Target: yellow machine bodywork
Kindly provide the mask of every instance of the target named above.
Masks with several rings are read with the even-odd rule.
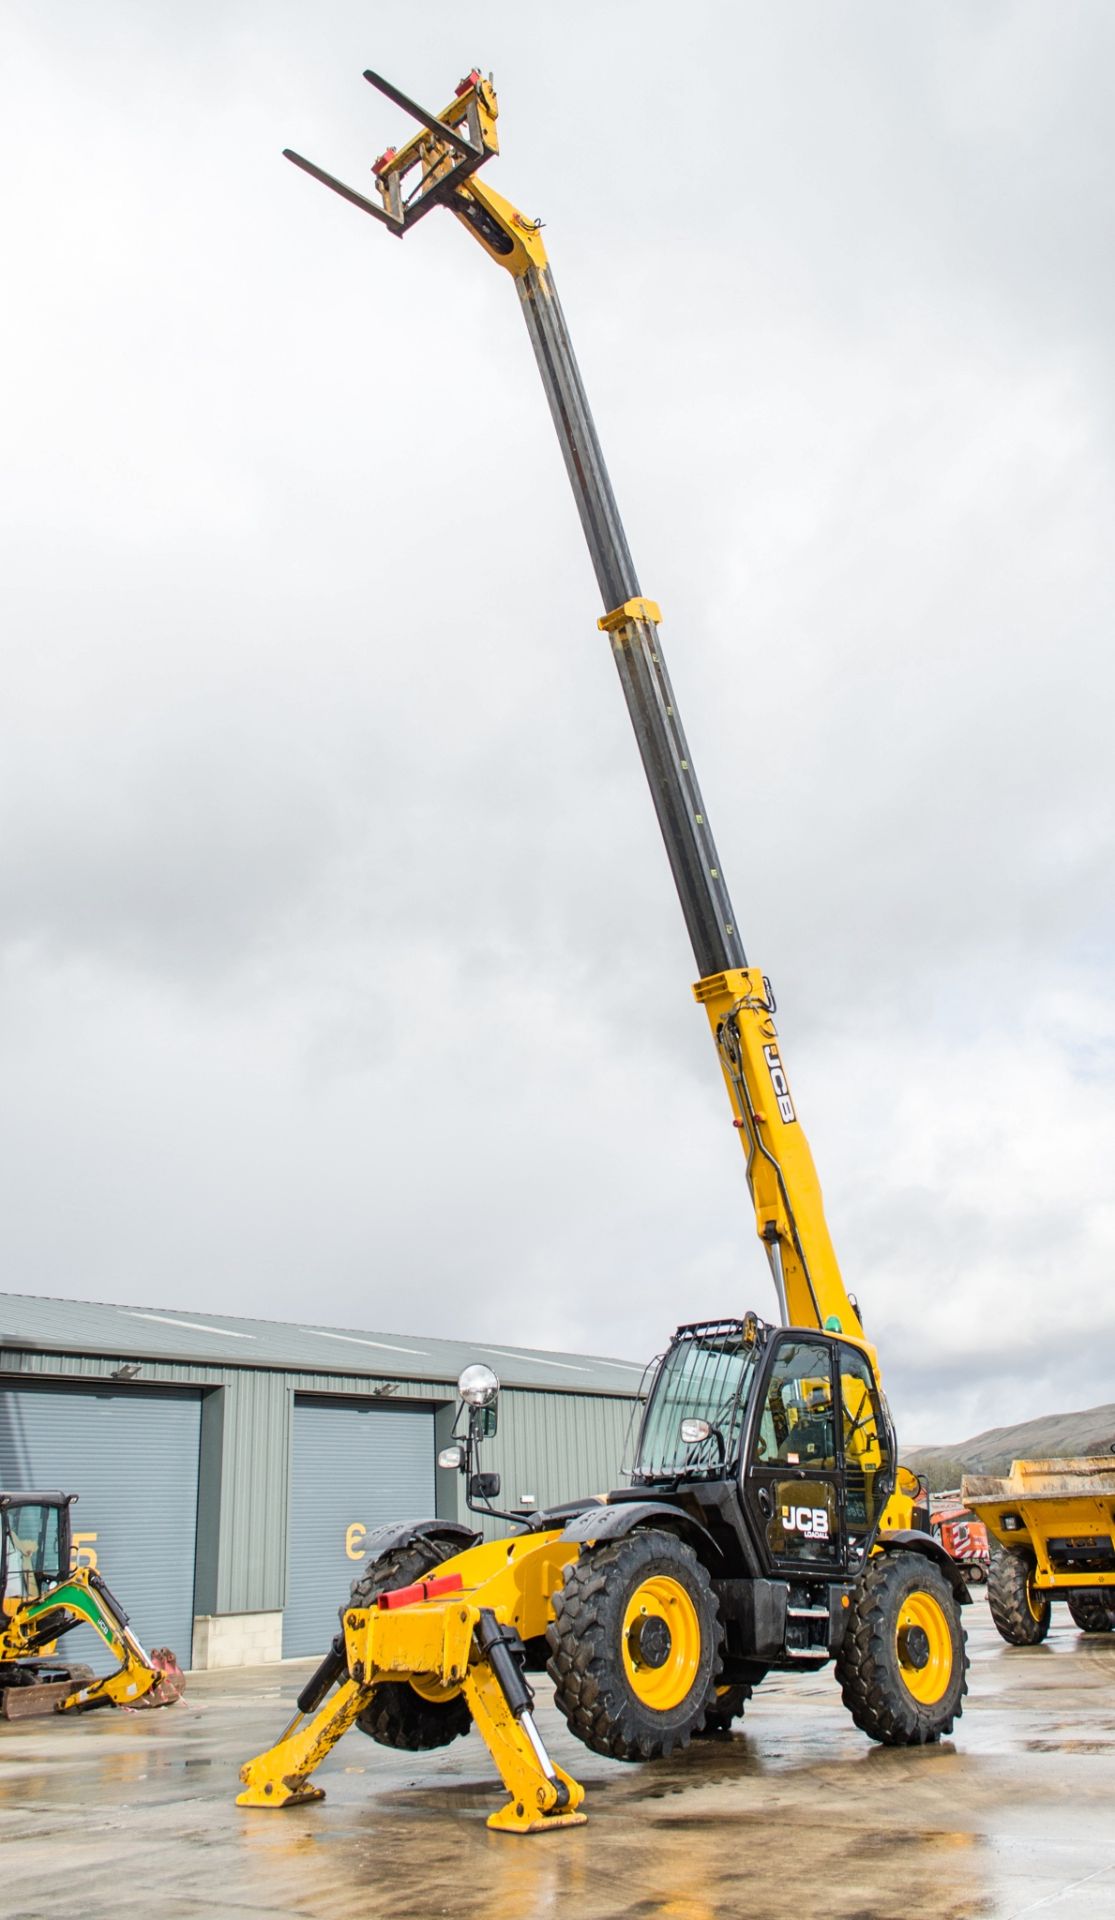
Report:
[[[511,1799],[486,1822],[493,1829],[524,1834],[582,1822],[583,1787],[559,1767],[548,1774],[520,1721],[514,1717],[486,1660],[469,1660],[482,1610],[491,1611],[500,1625],[513,1627],[524,1641],[543,1634],[553,1614],[550,1596],[560,1585],[564,1568],[578,1557],[579,1544],[563,1540],[557,1531],[475,1545],[437,1567],[439,1579],[460,1576],[460,1590],[440,1599],[417,1600],[403,1607],[347,1609],[341,1617],[348,1677],[311,1718],[299,1716],[274,1747],[245,1765],[240,1772],[245,1788],[237,1802],[248,1807],[274,1807],[323,1796],[307,1783],[311,1773],[369,1703],[376,1685],[407,1681],[428,1698],[446,1700],[461,1692]]]
[[[767,984],[759,969],[735,969],[697,982],[693,990],[709,1020],[745,1155],[758,1235],[768,1254],[785,1324],[835,1329],[863,1344],[877,1376],[877,1356],[864,1341],[859,1315],[845,1288],[825,1216],[820,1184],[809,1145],[797,1115],[784,1065]]]
[[[1027,1545],[1034,1557],[1033,1586],[1053,1592],[1115,1587],[1115,1459],[1108,1455],[1013,1461],[1010,1476],[964,1475],[960,1497],[1003,1549],[1016,1551]],[[1064,1566],[1066,1558],[1111,1559],[1109,1571],[1094,1563],[1087,1571]]]
[[[798,1117],[782,1057],[768,982],[759,969],[733,969],[698,981],[692,991],[708,1017],[744,1154],[758,1235],[768,1256],[784,1324],[837,1331],[865,1354],[876,1382],[881,1378],[876,1348],[865,1338],[857,1307],[845,1286],[825,1216],[821,1187],[809,1143]],[[902,1469],[879,1529],[883,1534],[912,1528],[917,1477]],[[859,1466],[877,1465],[877,1457],[859,1459]]]

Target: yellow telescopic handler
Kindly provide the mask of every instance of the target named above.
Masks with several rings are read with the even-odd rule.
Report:
[[[783,1060],[770,983],[744,952],[662,652],[659,607],[641,592],[538,227],[477,177],[497,148],[495,89],[474,70],[441,114],[430,114],[373,72],[364,77],[418,123],[415,136],[374,163],[378,199],[367,198],[292,152],[286,157],[399,236],[436,207],[451,212],[517,288],[604,604],[598,624],[612,649],[697,962],[696,998],[706,1014],[745,1158],[759,1236],[770,1265],[780,1316],[771,1324],[754,1313],[679,1327],[646,1395],[630,1486],[540,1513],[499,1513],[499,1477],[480,1471],[477,1452],[495,1424],[498,1379],[484,1366],[461,1375],[462,1435],[440,1462],[463,1473],[470,1511],[512,1523],[514,1537],[482,1542],[478,1530],[429,1518],[380,1529],[330,1651],[299,1697],[297,1714],[275,1746],[243,1767],[241,1805],[270,1808],[319,1798],[312,1772],[350,1726],[393,1749],[435,1749],[478,1727],[509,1795],[488,1826],[524,1834],[582,1821],[583,1787],[551,1760],[534,1719],[529,1672],[549,1671],[559,1713],[590,1750],[623,1761],[651,1761],[730,1725],[767,1672],[815,1671],[834,1659],[845,1706],[867,1736],[897,1747],[936,1741],[954,1726],[966,1688],[963,1578],[913,1508],[914,1477],[901,1468],[876,1358],[834,1257],[815,1171]]]

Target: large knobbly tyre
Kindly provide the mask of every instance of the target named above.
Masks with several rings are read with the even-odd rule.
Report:
[[[844,1703],[860,1729],[881,1743],[894,1746],[919,1745],[938,1740],[962,1713],[968,1659],[958,1603],[944,1574],[925,1556],[911,1551],[873,1556],[852,1593],[844,1640],[835,1665]]]
[[[1067,1596],[1068,1609],[1075,1624],[1082,1632],[1091,1634],[1106,1633],[1115,1630],[1115,1589],[1093,1589],[1070,1592]]]
[[[1049,1630],[1051,1615],[1050,1595],[1038,1589],[1033,1582],[1035,1563],[1031,1553],[996,1550],[992,1554],[988,1583],[988,1602],[993,1621],[1000,1635],[1012,1645],[1034,1645],[1044,1640]]]
[[[470,1732],[471,1718],[465,1699],[458,1693],[448,1698],[425,1697],[409,1682],[383,1684],[375,1688],[370,1703],[355,1721],[360,1730],[384,1746],[411,1751],[437,1749]],[[391,1550],[369,1563],[362,1576],[352,1584],[350,1600],[354,1607],[368,1607],[378,1594],[414,1583],[461,1549],[456,1542],[422,1538],[409,1547]]]
[[[693,1738],[722,1736],[729,1733],[734,1720],[742,1718],[747,1703],[753,1695],[754,1685],[745,1681],[716,1686],[713,1703],[708,1709],[702,1726],[694,1729]]]
[[[583,1549],[578,1561],[566,1568],[563,1585],[553,1596],[554,1619],[546,1632],[551,1654],[547,1669],[555,1684],[555,1703],[576,1735],[593,1751],[624,1761],[651,1760],[685,1747],[714,1707],[723,1640],[718,1603],[706,1571],[691,1548],[666,1531],[641,1529],[619,1540]]]

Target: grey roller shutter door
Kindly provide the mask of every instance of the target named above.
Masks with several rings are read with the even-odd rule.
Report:
[[[143,1646],[170,1646],[184,1666],[189,1664],[192,1638],[200,1424],[200,1395],[22,1386],[0,1389],[0,1487],[13,1490],[58,1489],[81,1496],[71,1510],[72,1529],[96,1556],[97,1568],[128,1615],[132,1630]],[[66,1654],[106,1672],[113,1663],[99,1639],[84,1626],[64,1639]]]
[[[285,1657],[324,1653],[338,1629],[338,1612],[363,1564],[362,1533],[386,1521],[430,1517],[435,1510],[434,1415],[428,1408],[296,1398],[294,1408],[287,1593],[282,1647]]]

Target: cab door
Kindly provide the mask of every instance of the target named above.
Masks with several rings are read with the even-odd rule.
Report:
[[[853,1561],[862,1561],[878,1527],[894,1481],[894,1439],[879,1387],[864,1353],[842,1342],[839,1347],[841,1434],[845,1528],[849,1553]]]
[[[843,1566],[846,1550],[842,1477],[839,1470],[837,1383],[833,1343],[818,1335],[786,1333],[777,1340],[765,1370],[761,1392],[753,1405],[748,1456],[744,1468],[744,1502],[753,1528],[768,1557],[771,1571],[784,1576],[830,1574]]]

